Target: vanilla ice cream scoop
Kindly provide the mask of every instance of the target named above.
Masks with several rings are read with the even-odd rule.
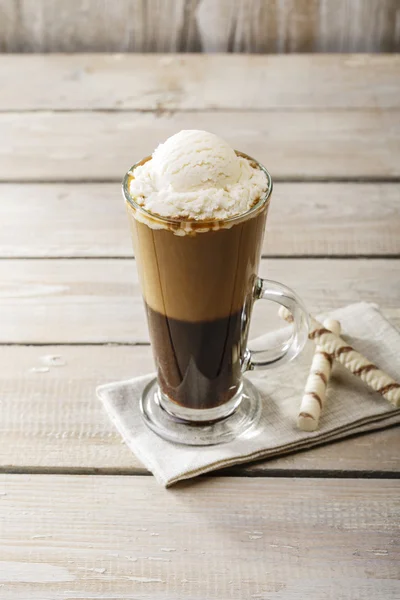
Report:
[[[159,190],[171,186],[174,191],[185,192],[210,188],[222,188],[229,184],[236,183],[240,176],[240,164],[234,151],[224,140],[209,132],[197,130],[183,130],[169,138],[153,152],[151,169]]]
[[[183,130],[169,138],[154,151],[152,158],[133,171],[129,187],[129,191],[133,199],[146,210],[154,214],[170,218],[181,218],[200,220],[223,220],[247,211],[268,190],[268,180],[266,174],[247,159],[237,155],[230,145],[214,134],[199,130]]]

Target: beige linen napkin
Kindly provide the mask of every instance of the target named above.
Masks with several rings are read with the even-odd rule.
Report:
[[[395,409],[383,398],[335,361],[319,429],[314,432],[303,432],[296,427],[296,420],[315,345],[309,341],[299,359],[278,368],[246,374],[261,393],[263,406],[260,423],[255,435],[248,439],[238,439],[221,445],[208,447],[192,447],[175,444],[164,440],[148,429],[142,420],[139,408],[139,399],[144,387],[154,375],[148,375],[127,381],[108,384],[97,388],[97,392],[108,414],[128,446],[163,485],[169,486],[178,481],[189,478],[223,467],[262,458],[274,457],[287,452],[307,448],[356,433],[377,429],[400,422],[400,409]],[[377,305],[358,303],[320,316],[320,321],[327,316],[340,320],[342,328],[342,336],[360,352],[397,380],[400,380],[400,334],[379,311]],[[269,334],[269,339],[273,345],[274,334]]]

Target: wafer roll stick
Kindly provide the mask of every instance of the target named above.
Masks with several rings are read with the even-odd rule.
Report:
[[[396,408],[400,407],[400,384],[372,363],[365,357],[348,344],[341,338],[328,330],[318,321],[310,315],[310,327],[309,338],[314,340],[320,346],[322,350],[333,356],[337,360],[347,369],[366,383],[370,388],[379,393],[392,404]],[[280,316],[289,322],[293,320],[290,312],[283,308],[280,312]]]
[[[305,392],[302,399],[297,421],[298,427],[304,431],[314,431],[318,428],[319,420],[325,404],[326,392],[331,372],[333,360],[332,356],[323,351],[319,345],[316,345],[315,351],[305,388]],[[338,335],[340,334],[340,322],[330,319],[326,319],[323,324],[325,328]]]

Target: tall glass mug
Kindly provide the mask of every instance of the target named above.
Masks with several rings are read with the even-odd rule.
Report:
[[[268,189],[255,205],[245,213],[222,221],[189,221],[161,217],[144,210],[129,194],[129,182],[135,175],[135,168],[151,158],[146,158],[132,167],[124,178],[123,189],[126,201],[138,271],[146,310],[151,343],[157,370],[157,378],[148,385],[141,400],[141,410],[147,425],[160,436],[177,443],[193,445],[217,444],[241,436],[250,436],[255,431],[261,408],[261,402],[256,389],[243,375],[247,370],[268,368],[292,359],[302,350],[308,335],[308,317],[302,302],[293,291],[279,283],[262,279],[257,275],[266,220],[272,189],[272,178],[264,167],[246,155],[242,155],[264,172],[268,180]],[[246,346],[253,303],[259,299],[270,300],[288,308],[294,317],[292,336],[278,347],[252,352]]]

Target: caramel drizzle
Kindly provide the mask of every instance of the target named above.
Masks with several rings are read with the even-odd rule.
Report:
[[[327,379],[325,374],[319,371],[315,371],[314,375],[319,376],[325,385],[326,387],[327,385]]]
[[[367,373],[373,370],[378,370],[378,367],[371,363],[363,366],[357,369],[353,372],[355,374],[353,375],[359,376],[363,373]]]
[[[331,334],[332,332],[329,330],[325,328],[319,328],[321,329],[317,329],[311,332],[310,331],[309,337],[310,339],[314,339],[317,337],[319,337],[324,334],[327,333]]]
[[[400,384],[396,383],[391,383],[379,389],[378,392],[383,395],[384,395],[388,392],[394,389],[398,389],[400,388]]]
[[[321,350],[317,350],[318,354],[321,354],[329,363],[332,368],[333,360],[333,356],[325,351]]]
[[[322,401],[320,397],[317,393],[313,392],[306,392],[306,396],[307,395],[315,399],[318,403],[321,410],[322,410],[323,405]]]
[[[315,421],[316,420],[314,416],[308,413],[302,412],[300,412],[299,415],[299,417],[312,419],[313,420]]]
[[[343,346],[341,347],[335,351],[335,356],[338,357],[343,354],[346,353],[354,351],[354,349],[350,346]]]

